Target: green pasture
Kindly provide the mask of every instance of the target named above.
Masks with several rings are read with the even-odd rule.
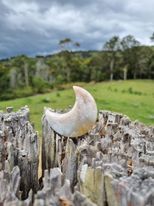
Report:
[[[119,81],[96,83],[74,83],[74,85],[81,85],[91,93],[94,97],[97,103],[98,109],[103,110],[110,110],[115,112],[119,112],[127,115],[133,120],[138,120],[148,125],[154,125],[154,81],[150,80],[137,80],[135,81],[129,80],[127,81]],[[50,93],[32,96],[13,100],[5,101],[0,102],[0,110],[5,111],[5,108],[9,106],[13,106],[15,111],[26,105],[30,108],[31,113],[30,114],[31,121],[34,123],[36,130],[38,130],[41,135],[41,119],[43,112],[43,107],[50,107],[56,109],[63,109],[73,105],[75,100],[74,94],[70,83],[65,89],[61,90],[54,90]]]

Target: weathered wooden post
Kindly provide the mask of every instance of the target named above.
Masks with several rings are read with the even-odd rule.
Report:
[[[146,126],[138,122],[133,122],[126,116],[119,114],[106,111],[99,111],[99,120],[93,129],[86,135],[75,140],[68,137],[61,137],[52,130],[44,117],[42,121],[43,127],[43,142],[42,146],[44,154],[48,154],[43,156],[43,162],[49,162],[52,158],[52,167],[58,166],[61,170],[64,176],[64,179],[68,179],[70,182],[72,191],[77,190],[85,195],[90,200],[99,206],[103,206],[107,205],[111,206],[136,205],[145,205],[147,204],[152,206],[154,203],[154,146],[154,128]],[[50,169],[46,163],[45,169]],[[48,142],[52,142],[51,146]],[[50,155],[49,155],[48,151],[50,151]]]
[[[52,151],[50,154],[50,148],[49,146],[47,155],[44,159],[50,158],[54,161],[50,165],[51,161],[47,161],[47,166],[48,170],[44,170],[43,183],[43,187],[39,192],[38,175],[38,160],[39,156],[38,151],[38,142],[37,135],[29,121],[29,110],[26,106],[17,112],[13,112],[13,108],[7,108],[7,113],[0,113],[0,205],[9,206],[30,206],[34,205],[36,206],[41,205],[39,206],[53,205],[58,206],[63,205],[72,206],[84,205],[95,206],[86,197],[79,192],[72,194],[70,185],[70,181],[65,178],[61,171],[61,159],[58,160],[59,154],[57,154],[58,148],[54,153],[54,157],[52,158]],[[44,134],[51,136],[49,140],[54,142],[54,145],[61,145],[58,141],[62,142],[59,135],[58,137],[55,133],[56,137],[51,135],[49,131]],[[47,149],[47,145],[50,145],[46,143],[45,149]],[[55,146],[52,146],[51,149],[55,148]],[[55,167],[56,163],[59,167]],[[54,169],[48,169],[52,167]],[[61,147],[63,150],[65,149]]]
[[[14,167],[14,166],[18,165],[20,172],[21,179],[20,184],[20,189],[22,192],[21,197],[23,199],[27,198],[28,194],[31,188],[35,193],[38,189],[38,160],[39,156],[38,149],[38,139],[37,135],[29,121],[29,111],[28,107],[24,107],[17,112],[12,112],[12,108],[8,108],[6,113],[0,113],[0,170],[4,170],[10,173]]]
[[[97,123],[87,134],[77,138],[65,137],[58,134],[52,129],[44,114],[42,121],[43,134],[42,138],[42,167],[43,173],[42,180],[42,187],[39,191],[38,176],[38,144],[37,135],[29,121],[29,109],[26,106],[17,112],[13,112],[12,108],[8,108],[6,113],[0,113],[0,205],[9,206],[30,206],[34,205],[44,206],[48,205],[63,206],[107,206],[148,206],[154,206],[154,127],[147,126],[138,122],[132,122],[128,117],[121,114],[105,111],[100,111]]]

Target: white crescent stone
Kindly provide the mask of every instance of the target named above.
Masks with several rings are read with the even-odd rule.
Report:
[[[72,109],[68,112],[63,114],[54,112],[49,109],[45,109],[45,116],[51,128],[56,132],[61,135],[68,137],[77,137],[81,136],[85,134],[92,128],[96,121],[97,117],[97,108],[96,103],[94,99],[90,93],[84,89],[78,86],[73,86],[74,91],[76,96],[76,100],[74,105]]]

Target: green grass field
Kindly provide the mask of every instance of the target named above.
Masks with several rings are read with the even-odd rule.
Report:
[[[91,93],[94,97],[98,105],[98,109],[105,110],[109,110],[122,113],[127,115],[133,120],[138,120],[146,124],[150,125],[154,125],[154,81],[146,80],[140,80],[134,81],[118,81],[97,83],[97,84],[93,83],[85,84],[87,83],[74,84],[77,85],[81,85]],[[70,88],[64,90],[56,91],[47,94],[37,95],[30,97],[23,98],[17,99],[10,101],[6,101],[0,102],[0,110],[5,111],[5,108],[9,106],[13,106],[15,111],[26,105],[30,108],[31,114],[31,121],[34,122],[36,130],[41,134],[41,118],[43,111],[44,106],[49,107],[60,109],[68,108],[69,105],[73,105],[75,100],[74,94],[70,84],[69,86]]]

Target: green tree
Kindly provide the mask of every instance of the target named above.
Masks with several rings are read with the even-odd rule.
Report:
[[[74,42],[73,46],[74,45],[77,49],[78,48],[80,47],[80,43],[78,42]]]
[[[65,38],[59,41],[59,45],[62,51],[65,50],[69,50],[69,46],[72,42],[73,41],[69,38]]]
[[[66,38],[64,39],[63,39],[59,41],[59,45],[61,46],[61,51],[60,55],[63,59],[63,69],[65,72],[64,71],[64,75],[66,78],[66,82],[71,82],[72,80],[71,75],[72,71],[74,74],[75,65],[73,61],[74,61],[74,56],[75,56],[71,50],[71,49],[73,46],[78,47],[81,45],[77,42],[73,42],[70,38]]]
[[[0,63],[0,99],[8,99],[10,94],[9,91],[10,87],[9,89],[10,80],[9,75],[10,69],[4,64]]]
[[[90,81],[95,81],[97,82],[102,81],[106,79],[107,79],[108,75],[107,73],[109,72],[107,71],[108,65],[108,60],[106,55],[105,54],[107,53],[97,53],[93,54],[89,59],[91,60],[89,60],[89,64],[88,66],[90,70],[90,74],[88,76],[90,77]]]
[[[127,79],[127,75],[129,67],[134,64],[134,76],[136,73],[136,66],[138,58],[137,60],[136,58],[136,62],[135,64],[134,57],[138,57],[137,56],[138,47],[140,46],[140,42],[139,41],[135,39],[135,37],[131,35],[128,35],[124,37],[123,38],[121,41],[121,45],[123,61],[123,79],[125,80]]]
[[[152,42],[153,40],[154,42],[154,32],[153,32],[150,38]]]
[[[0,63],[0,92],[2,92],[7,89],[9,88],[9,70],[4,64]]]
[[[112,82],[114,73],[115,65],[116,61],[117,53],[120,49],[120,38],[118,36],[114,36],[106,42],[103,47],[106,52],[107,50],[108,54],[108,55],[110,59],[110,79]]]
[[[146,51],[147,60],[146,58],[147,62],[146,60],[146,71],[145,69],[146,79],[148,76],[149,79],[153,79],[154,77],[154,52],[153,48],[150,48],[148,47],[149,52]]]
[[[15,57],[12,61],[12,65],[13,67],[16,71],[16,87],[17,85],[22,86],[26,86],[28,87],[30,83],[29,82],[29,67],[28,62],[29,58],[27,56],[23,55]]]

